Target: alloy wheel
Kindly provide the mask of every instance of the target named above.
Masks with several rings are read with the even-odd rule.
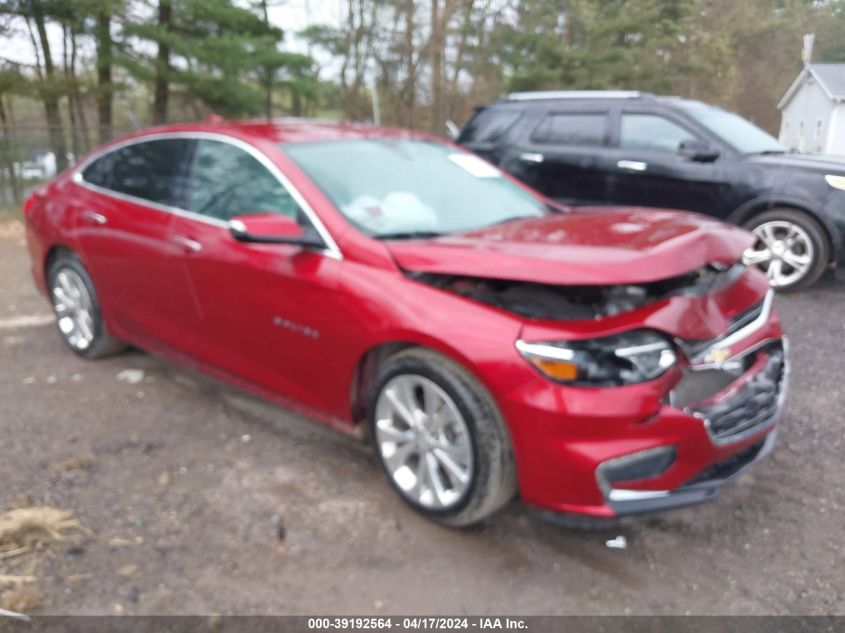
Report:
[[[771,285],[776,288],[789,286],[802,280],[809,272],[814,264],[815,250],[812,240],[806,230],[796,223],[783,220],[771,220],[753,228],[752,232],[757,239],[745,253],[743,258],[744,264],[756,266],[766,273]]]
[[[51,291],[58,326],[60,331],[70,346],[79,351],[87,350],[91,345],[94,339],[94,328],[93,302],[87,287],[79,274],[70,268],[62,268],[54,275]]]
[[[381,390],[375,406],[375,438],[380,456],[389,475],[402,494],[412,502],[433,510],[449,509],[462,501],[472,482],[474,463],[471,437],[467,423],[453,399],[439,386],[431,380],[418,375],[404,374],[390,379]]]

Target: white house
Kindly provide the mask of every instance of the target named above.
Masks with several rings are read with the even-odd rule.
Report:
[[[777,106],[782,112],[780,135],[781,142],[791,148],[804,152],[834,155],[845,155],[845,64],[824,63],[820,64],[807,64]]]

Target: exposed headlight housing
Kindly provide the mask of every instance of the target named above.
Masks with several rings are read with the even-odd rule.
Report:
[[[826,175],[825,178],[826,182],[832,187],[841,190],[845,190],[845,176],[835,175]]]
[[[678,360],[673,344],[667,337],[655,331],[643,329],[605,338],[574,341],[536,342],[516,341],[516,348],[528,362],[549,379],[562,384],[589,386],[617,386],[641,383],[655,379],[667,371]]]

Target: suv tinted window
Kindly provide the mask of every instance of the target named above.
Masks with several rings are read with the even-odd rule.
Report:
[[[135,143],[117,149],[112,152],[112,165],[108,188],[120,193],[157,203],[175,206],[182,206],[182,196],[186,182],[187,166],[193,141],[186,139],[159,139]]]
[[[197,147],[189,193],[188,209],[193,212],[226,221],[238,215],[257,213],[279,213],[297,219],[299,212],[299,207],[290,194],[273,174],[255,158],[238,147],[221,141],[199,140]]]
[[[480,143],[485,142],[493,142],[499,139],[516,121],[521,115],[520,111],[489,108],[480,110],[465,127],[461,134],[460,142]]]
[[[621,119],[620,140],[620,147],[627,149],[634,149],[664,152],[676,152],[683,141],[697,139],[695,135],[679,125],[661,116],[649,114],[623,114]]]
[[[545,144],[555,144],[589,146],[603,145],[605,141],[607,128],[607,114],[571,113],[553,113],[546,116],[537,126],[531,136],[532,141]]]

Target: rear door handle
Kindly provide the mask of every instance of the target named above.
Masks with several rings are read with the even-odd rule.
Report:
[[[646,162],[627,160],[621,160],[617,162],[617,167],[624,170],[630,171],[641,172],[646,171],[648,166]]]
[[[520,159],[525,162],[536,163],[542,163],[544,160],[544,156],[540,153],[535,153],[527,152],[519,155]]]
[[[99,226],[107,224],[107,219],[104,215],[92,210],[85,210],[81,212],[82,218],[86,223]]]
[[[188,237],[179,235],[172,236],[172,241],[178,244],[184,248],[186,252],[195,253],[199,253],[202,249],[202,244],[199,242]]]

